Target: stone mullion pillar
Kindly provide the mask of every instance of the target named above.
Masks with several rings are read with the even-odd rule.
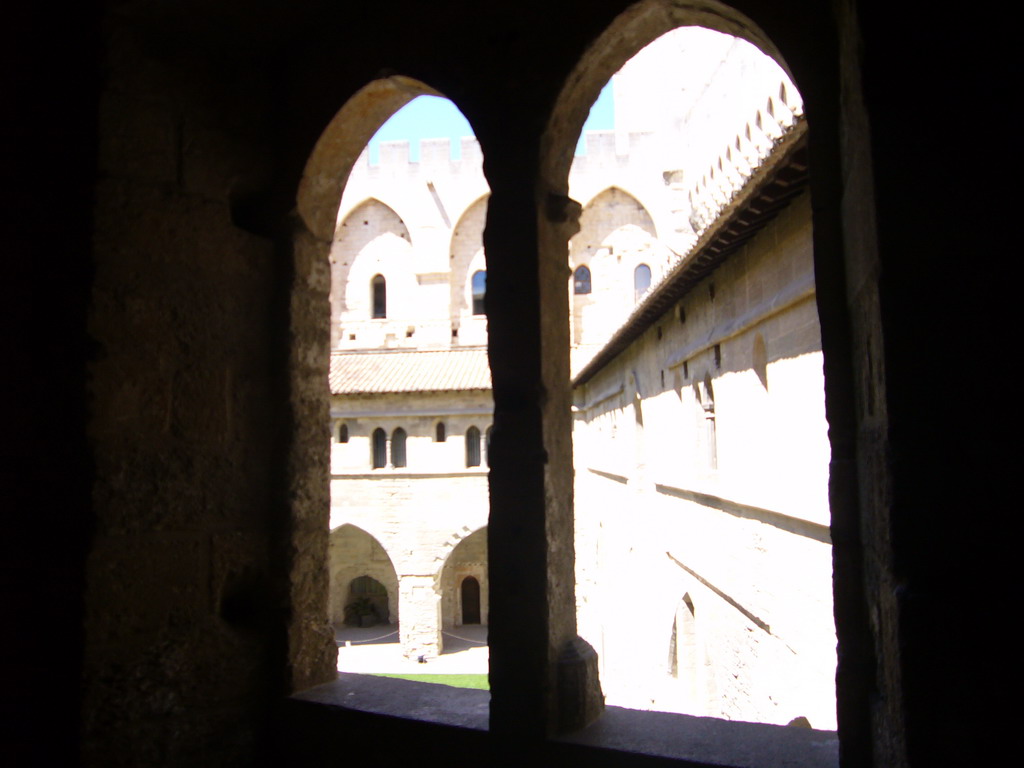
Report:
[[[548,736],[549,710],[553,710],[547,603],[547,534],[545,526],[544,459],[542,409],[539,272],[535,207],[528,174],[522,171],[531,161],[527,141],[518,145],[484,146],[488,181],[491,187],[484,238],[488,277],[485,307],[488,318],[489,355],[493,381],[494,413],[489,479],[490,517],[488,526],[490,686],[490,729],[493,734],[511,738],[509,745],[523,745]]]
[[[573,531],[573,478],[569,368],[567,235],[576,224],[580,207],[566,198],[539,199],[527,168],[536,163],[536,148],[523,139],[485,153],[491,190],[485,234],[488,274],[486,301],[495,410],[490,478],[491,514],[488,532],[490,576],[491,732],[531,741],[580,726],[602,709],[594,651],[576,636]]]

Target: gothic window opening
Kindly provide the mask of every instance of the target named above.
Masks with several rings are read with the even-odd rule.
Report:
[[[473,315],[485,315],[486,274],[485,270],[479,270],[473,274],[471,283],[472,293]]]
[[[387,437],[385,431],[380,428],[376,428],[372,435],[372,468],[377,469],[384,468],[387,463]]]
[[[392,466],[396,468],[403,468],[407,466],[406,452],[407,432],[400,427],[393,430],[391,444]]]
[[[480,430],[474,426],[470,426],[465,435],[466,447],[466,467],[479,467],[481,463]]]
[[[581,265],[574,272],[573,285],[574,295],[581,295],[590,294],[592,290],[592,286],[591,273],[589,269],[586,265]]]
[[[637,303],[650,288],[652,276],[650,267],[646,264],[639,264],[634,271],[634,299]]]
[[[342,444],[349,443],[349,432],[348,425],[341,421],[338,425],[336,433],[336,442]]]
[[[386,283],[385,278],[379,274],[374,276],[371,282],[372,304],[372,318],[377,319],[383,319],[387,317],[386,296]]]
[[[446,430],[446,426],[444,422],[438,422],[435,428],[435,442],[446,442],[447,433]]]

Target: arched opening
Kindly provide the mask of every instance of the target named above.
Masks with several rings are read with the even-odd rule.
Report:
[[[472,293],[473,315],[485,315],[486,274],[485,270],[478,270],[473,274],[472,281]]]
[[[487,277],[482,238],[488,192],[479,146],[471,136],[442,139],[392,136],[374,151],[378,139],[398,124],[419,125],[408,116],[430,111],[459,112],[445,99],[415,100],[392,116],[353,165],[342,195],[332,250],[332,314],[341,333],[332,347],[329,375],[332,416],[352,424],[353,441],[367,446],[373,469],[407,469],[412,461],[414,472],[369,472],[353,460],[353,450],[332,455],[332,520],[354,522],[388,532],[388,543],[397,553],[397,596],[405,621],[399,633],[399,655],[429,661],[443,654],[441,569],[451,545],[452,530],[476,530],[487,520],[487,480],[480,472],[467,472],[461,446],[446,439],[451,428],[462,434],[470,419],[489,417],[491,403],[484,310]],[[481,464],[479,428],[474,466]],[[483,584],[485,564],[476,568],[474,575]],[[458,601],[459,586],[455,584],[448,598]],[[343,652],[349,664],[356,652]],[[487,642],[470,637],[478,648]]]
[[[624,64],[615,77],[615,141],[588,137],[588,156],[576,160],[567,175],[570,198],[600,185],[590,179],[610,156],[629,169],[630,187],[645,203],[613,185],[582,209],[579,232],[570,241],[566,260],[617,271],[620,298],[630,302],[599,335],[588,328],[579,306],[604,319],[601,287],[584,303],[573,301],[574,320],[584,320],[573,377],[577,599],[582,636],[601,650],[602,683],[608,703],[639,708],[701,707],[690,714],[782,724],[813,708],[815,727],[835,728],[835,631],[832,613],[827,479],[830,454],[823,406],[822,353],[814,295],[805,123],[799,94],[782,69],[748,42],[702,28],[682,28],[661,36]],[[664,658],[664,644],[646,654],[632,639],[648,621],[641,618],[624,631],[616,602],[629,593],[662,639],[670,610],[677,643],[689,620],[675,606],[680,589],[700,596],[703,626],[716,643],[733,650],[715,657],[722,697],[680,697],[679,690],[657,689],[665,668],[645,660]],[[772,335],[776,368],[787,371],[790,402],[797,409],[786,438],[815,447],[781,459],[766,437],[783,424],[756,410],[766,406],[762,388],[746,390],[757,378],[729,376],[752,365],[750,350],[756,330]],[[650,506],[677,516],[624,523],[602,510]],[[738,509],[767,528],[756,542],[731,511]],[[729,541],[729,568],[705,553]],[[790,185],[785,196],[774,196],[782,172]],[[790,570],[798,562],[806,579],[794,585]],[[686,300],[686,323],[679,323],[673,312]],[[802,341],[789,334],[793,326],[807,329]],[[678,672],[679,654],[669,656],[669,666]],[[626,423],[625,435],[604,427]],[[801,519],[799,532],[785,520]]]
[[[489,606],[487,593],[488,581],[487,531],[484,527],[462,538],[445,560],[440,579],[442,594],[442,624],[448,629],[469,625],[486,625]]]
[[[586,359],[586,351],[596,349],[610,338],[633,308],[638,298],[634,283],[636,271],[641,263],[663,266],[670,260],[672,251],[658,236],[651,209],[633,194],[616,185],[607,186],[609,173],[603,164],[619,151],[614,145],[594,141],[585,162],[575,163],[570,175],[570,193],[584,196],[593,187],[604,187],[586,202],[579,217],[579,230],[569,240],[569,264],[573,271],[570,322],[575,367]],[[643,190],[654,195],[647,187]]]
[[[586,265],[582,265],[576,268],[573,278],[573,291],[575,295],[581,295],[590,294],[592,290],[591,274],[589,269]]]
[[[634,301],[639,302],[649,289],[651,284],[651,268],[646,264],[641,263],[635,267],[633,278],[633,285]]]
[[[364,627],[382,624],[395,624],[398,620],[398,576],[390,558],[375,536],[354,525],[346,524],[336,528],[330,533],[328,555],[329,592],[328,599],[328,618],[337,630],[343,627]]]
[[[471,426],[466,430],[465,441],[465,463],[466,467],[479,467],[481,462],[480,437],[481,437],[479,429],[475,426]]]
[[[387,436],[385,432],[382,428],[376,428],[372,434],[371,457],[372,468],[377,469],[387,467]]]
[[[483,238],[489,198],[489,193],[478,197],[469,204],[458,218],[452,230],[449,246],[448,265],[450,270],[449,311],[452,333],[450,342],[461,346],[482,345],[487,344],[487,331],[485,315],[485,305],[487,269]]]
[[[363,575],[351,580],[349,587],[349,595],[345,607],[345,625],[367,627],[382,623],[389,623],[388,595],[386,589],[382,583],[367,575]]]
[[[371,279],[372,309],[371,317],[374,319],[383,319],[387,317],[387,297],[386,280],[382,275],[378,274]]]
[[[404,428],[399,427],[394,430],[391,442],[392,466],[396,468],[403,468],[407,466],[406,449],[407,437],[407,433]]]
[[[469,576],[463,579],[461,586],[462,624],[481,624],[480,583],[475,577]]]

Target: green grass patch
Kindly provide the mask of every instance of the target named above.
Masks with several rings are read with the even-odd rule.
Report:
[[[378,673],[374,676],[379,676],[430,683],[442,684],[454,687],[489,690],[488,674],[386,674]]]

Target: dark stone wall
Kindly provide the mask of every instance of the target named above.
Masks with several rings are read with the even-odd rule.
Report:
[[[321,620],[326,614],[327,426],[327,267],[321,244],[292,213],[302,169],[325,125],[352,95],[373,78],[401,72],[454,99],[478,132],[492,193],[488,213],[488,292],[495,388],[490,556],[495,665],[491,671],[497,731],[526,734],[544,755],[542,736],[555,716],[553,658],[574,628],[564,613],[572,555],[548,545],[564,537],[567,444],[552,415],[563,401],[557,323],[540,287],[557,274],[536,209],[558,179],[540,180],[544,130],[564,83],[590,43],[629,5],[622,0],[501,4],[394,2],[384,6],[270,0],[87,4],[56,14],[26,3],[8,12],[2,70],[10,108],[4,126],[3,378],[9,430],[3,444],[9,687],[3,714],[13,733],[1,747],[12,765],[241,765],[288,762],[266,751],[274,707],[285,693],[331,676],[332,647]],[[1010,445],[993,418],[971,415],[973,405],[1000,403],[999,374],[982,385],[950,358],[995,361],[997,328],[1009,328],[1010,286],[991,267],[1000,254],[988,228],[984,254],[977,247],[980,223],[992,220],[983,190],[1000,189],[997,165],[961,156],[984,152],[999,121],[997,42],[961,19],[927,15],[922,8],[744,0],[735,4],[781,52],[809,106],[817,273],[831,428],[841,737],[845,765],[937,765],[976,754],[998,651],[969,666],[989,625],[979,595],[1002,590],[992,538]],[[981,111],[944,109],[968,93]],[[950,612],[976,632],[947,631]],[[713,2],[676,3],[699,17]],[[623,37],[617,53],[646,40]],[[31,736],[42,722],[50,738]]]

